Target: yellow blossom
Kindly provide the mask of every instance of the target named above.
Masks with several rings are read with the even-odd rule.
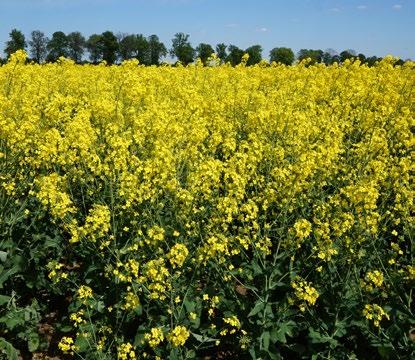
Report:
[[[168,337],[169,340],[175,348],[176,347],[183,346],[188,338],[190,334],[190,332],[183,326],[177,326],[169,332]]]

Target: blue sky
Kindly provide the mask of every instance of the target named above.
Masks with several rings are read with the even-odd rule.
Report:
[[[334,49],[340,52],[345,49],[354,49],[367,55],[383,56],[388,54],[415,59],[415,0],[0,0],[0,47],[4,45],[12,28],[18,28],[28,36],[32,30],[43,30],[49,37],[54,31],[61,30],[65,32],[80,31],[87,36],[109,30],[127,33],[157,34],[167,47],[171,47],[171,39],[176,32],[184,32],[190,34],[190,40],[194,46],[203,41],[214,45],[220,42],[237,45],[242,48],[255,44],[262,44],[265,58],[273,47],[288,46],[296,52],[301,48]]]

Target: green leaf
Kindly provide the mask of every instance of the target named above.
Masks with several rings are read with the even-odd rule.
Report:
[[[0,306],[5,304],[9,302],[11,298],[10,296],[2,295],[0,295]]]
[[[72,326],[68,325],[64,325],[64,326],[59,327],[59,330],[64,333],[67,333],[73,330]]]
[[[102,301],[97,301],[94,305],[95,310],[99,312],[100,313],[102,313],[106,307],[105,306],[104,302]]]
[[[217,339],[201,335],[197,334],[192,332],[193,333],[191,333],[196,340],[202,343],[213,342],[217,340]]]
[[[2,251],[0,251],[0,261],[5,262],[7,258],[8,252]]]
[[[267,331],[262,334],[262,339],[263,349],[266,351],[268,351],[269,346],[270,342],[270,332]]]
[[[286,321],[288,322],[281,323],[279,327],[278,328],[274,328],[271,332],[271,340],[275,342],[278,341],[282,343],[286,343],[287,341],[286,336],[292,336],[294,327],[296,326],[295,322],[291,321]]]
[[[3,288],[3,283],[12,275],[16,273],[20,270],[20,266],[16,264],[17,265],[15,265],[7,270],[2,272],[0,275],[0,288]]]
[[[249,350],[249,354],[250,354],[253,360],[257,360],[257,359],[254,347],[251,347]]]
[[[309,335],[312,343],[329,343],[332,348],[336,347],[338,343],[338,341],[327,335],[325,335],[321,334],[312,328],[310,328],[309,331]]]
[[[380,356],[385,359],[391,358],[391,357],[393,353],[393,348],[391,346],[387,346],[387,345],[385,346],[381,346],[377,349]]]
[[[46,241],[44,242],[43,247],[46,248],[58,248],[60,247],[62,243],[62,239],[58,238],[59,237],[52,238],[48,237]]]
[[[8,319],[4,321],[4,323],[8,329],[12,330],[13,329],[17,326],[26,324],[25,323],[25,320],[17,314],[15,312],[15,316],[7,318]]]
[[[86,338],[82,336],[78,336],[76,339],[75,344],[79,349],[79,352],[83,352],[87,350],[90,346]]]
[[[252,261],[252,268],[254,272],[254,275],[261,275],[263,273],[262,269],[256,261]]]
[[[248,317],[249,317],[253,316],[257,314],[264,309],[265,305],[265,304],[262,300],[258,300],[255,305],[253,309],[252,309],[248,315]]]
[[[179,360],[178,350],[174,348],[170,351],[169,358],[169,359],[174,360]]]
[[[267,304],[265,308],[265,311],[266,315],[270,318],[274,318],[274,316],[271,304]]]
[[[6,354],[8,360],[18,360],[19,354],[18,350],[15,349],[12,344],[7,341],[3,338],[0,338],[0,350],[4,353]]]
[[[189,350],[186,352],[185,359],[195,359],[196,357],[196,352],[193,350]]]
[[[31,333],[29,336],[28,343],[28,347],[30,352],[32,352],[36,351],[39,347],[40,342],[39,337],[37,333]]]
[[[190,301],[186,298],[184,301],[184,305],[185,307],[187,312],[194,312],[195,310],[196,305],[195,302],[191,301]]]

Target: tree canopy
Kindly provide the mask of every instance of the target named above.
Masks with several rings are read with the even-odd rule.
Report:
[[[41,63],[45,60],[47,53],[47,45],[49,41],[49,40],[45,35],[44,33],[38,30],[36,30],[31,32],[31,38],[29,41],[30,53],[32,57],[37,63]]]
[[[69,56],[68,49],[68,39],[64,32],[60,31],[59,31],[52,33],[52,37],[50,41],[48,42],[47,47],[48,52],[47,56],[47,60],[50,61],[55,61],[60,57],[67,57]]]
[[[68,55],[71,59],[78,63],[80,63],[82,60],[83,55],[85,51],[86,41],[83,35],[79,32],[72,32],[67,35],[67,39]]]
[[[9,34],[10,39],[6,42],[6,46],[4,51],[8,57],[12,54],[18,50],[22,50],[26,48],[26,43],[24,34],[19,30],[15,29],[13,29]]]
[[[189,38],[189,34],[180,33],[176,33],[172,41],[172,46],[170,51],[170,55],[177,58],[184,66],[194,61],[195,53],[195,49],[191,45]]]
[[[206,65],[209,57],[215,53],[221,63],[228,63],[235,66],[241,63],[244,53],[249,55],[246,65],[251,66],[261,62],[263,49],[261,45],[257,44],[249,46],[245,50],[233,44],[218,43],[215,47],[207,43],[199,43],[196,48],[192,46],[189,35],[182,32],[176,33],[173,38],[171,48],[168,50],[155,33],[147,37],[142,34],[119,33],[115,35],[112,31],[106,31],[100,34],[92,34],[86,39],[82,33],[78,31],[71,32],[67,34],[61,31],[54,32],[50,39],[40,30],[31,31],[29,42],[26,43],[25,35],[18,29],[12,29],[9,35],[9,39],[5,44],[4,52],[8,58],[11,54],[20,49],[26,49],[27,45],[32,60],[38,63],[46,61],[55,61],[62,57],[67,57],[78,63],[85,62],[87,57],[93,65],[105,60],[108,65],[119,63],[129,59],[137,59],[142,65],[160,65],[163,58],[169,55],[184,65],[188,65],[198,58]],[[353,49],[347,49],[338,53],[333,49],[300,49],[295,56],[293,49],[286,47],[275,47],[269,53],[269,61],[279,63],[288,66],[306,59],[310,59],[307,66],[319,63],[330,65],[336,62],[341,64],[349,59],[358,59],[362,63],[372,66],[382,59],[375,56],[367,56],[361,53],[357,54]],[[403,64],[404,60],[397,60],[396,65]],[[0,64],[5,61],[0,58]]]
[[[203,43],[201,43],[197,46],[196,50],[198,59],[199,57],[203,63],[204,64],[206,64],[209,57],[215,52],[211,45],[209,44]]]
[[[275,62],[287,65],[292,65],[295,59],[295,57],[294,53],[291,48],[283,47],[276,47],[278,48],[273,48],[270,52],[270,60],[271,62]]]

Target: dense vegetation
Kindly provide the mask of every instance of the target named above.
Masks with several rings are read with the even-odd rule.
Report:
[[[125,60],[136,59],[143,65],[159,65],[164,57],[169,54],[184,65],[194,62],[198,57],[205,64],[208,59],[214,52],[223,64],[228,62],[234,66],[240,64],[245,53],[250,54],[247,65],[254,65],[260,63],[263,57],[261,45],[254,45],[242,50],[237,46],[220,43],[214,48],[209,44],[201,43],[195,48],[190,44],[189,35],[182,33],[177,33],[172,40],[172,45],[169,51],[156,34],[146,37],[141,34],[128,34],[120,33],[115,35],[112,31],[106,31],[101,34],[93,34],[87,39],[79,32],[73,32],[66,34],[61,31],[54,32],[50,39],[42,32],[38,30],[32,32],[29,42],[21,31],[14,29],[9,34],[10,39],[6,44],[5,51],[7,58],[17,50],[24,50],[29,47],[31,59],[38,63],[57,61],[61,57],[69,58],[78,63],[86,63],[86,54],[88,54],[89,62],[96,64],[104,60],[107,64],[119,63]],[[302,49],[295,55],[292,49],[284,47],[276,47],[269,52],[269,61],[290,65],[296,60],[301,61],[308,58],[312,59],[312,63],[322,63],[329,65],[336,62],[341,63],[348,59],[356,58],[372,67],[382,58],[374,56],[367,57],[350,49],[338,53],[332,49],[323,50],[309,49]],[[397,60],[395,64],[402,65],[403,60]]]
[[[414,62],[397,67],[389,56],[374,67],[346,60],[342,66],[304,63],[294,66],[258,64],[247,68],[247,54],[239,66],[221,65],[217,57],[185,67],[146,67],[131,59],[120,66],[78,65],[65,58],[45,65],[25,64],[27,54],[18,50],[0,70],[0,347],[9,359],[38,352],[85,359],[132,359],[136,358],[179,359],[204,358],[303,359],[408,358],[414,355],[414,244],[414,149],[415,143]]]

